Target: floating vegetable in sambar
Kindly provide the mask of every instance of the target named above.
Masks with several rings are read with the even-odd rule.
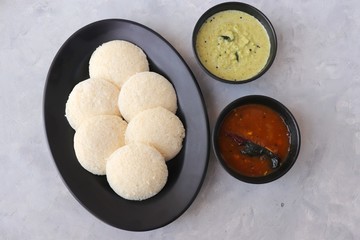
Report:
[[[231,81],[240,81],[250,79],[260,72],[265,66],[270,54],[270,41],[266,30],[262,24],[254,17],[244,12],[237,10],[226,10],[217,13],[207,19],[199,30],[196,40],[196,52],[201,62],[208,71],[220,78]]]

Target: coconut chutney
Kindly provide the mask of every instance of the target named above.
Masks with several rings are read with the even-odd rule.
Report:
[[[270,54],[270,40],[265,28],[256,18],[242,11],[236,10],[226,10],[217,13],[206,20],[199,30],[196,40],[196,51],[199,58],[204,67],[210,72],[216,76],[223,79],[233,81],[238,81],[250,79],[262,70],[266,64]]]

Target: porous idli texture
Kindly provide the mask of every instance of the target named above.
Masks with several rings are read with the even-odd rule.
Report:
[[[137,143],[134,143],[124,146],[115,151],[109,158],[106,166],[107,180],[112,189],[120,196],[129,200],[145,200],[157,194],[165,185],[167,180],[168,174],[167,166],[163,157],[156,149],[148,145]]]
[[[126,81],[122,87],[119,95],[118,102],[119,109],[121,113],[125,120],[130,121],[135,115],[144,110],[160,106],[174,113],[176,112],[177,108],[177,99],[175,90],[171,83],[166,78],[159,74],[154,72],[142,72],[136,74],[132,76]]]
[[[65,108],[65,114],[68,121],[72,128],[76,130],[84,120],[97,115],[120,115],[117,103],[118,103],[119,89],[117,86],[105,80],[99,79],[90,79],[92,78],[79,82],[73,89],[69,95]]]
[[[134,44],[127,41],[121,40],[114,40],[105,43],[98,47],[93,53],[90,59],[89,64],[89,73],[91,78],[101,78],[109,81],[115,84],[120,88],[128,78],[136,73],[145,71],[149,71],[149,64],[146,56],[142,49]]]
[[[173,113],[162,107],[157,107],[155,108],[145,110],[137,114],[129,123],[125,133],[125,143],[127,144],[137,142],[141,142],[149,145],[155,148],[164,156],[165,160],[169,160],[173,158],[178,154],[182,147],[182,143],[185,136],[185,129],[180,119]]]
[[[74,136],[74,148],[76,156],[80,164],[88,171],[97,175],[106,175],[106,163],[109,156],[117,149],[124,145],[124,135],[127,125],[127,124],[120,116],[104,115],[100,115],[88,119],[80,125]]]

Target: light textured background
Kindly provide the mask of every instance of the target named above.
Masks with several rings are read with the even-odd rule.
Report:
[[[360,85],[359,72],[360,2],[356,0],[246,1],[263,11],[273,23],[278,35],[278,54],[273,66],[260,80],[243,85],[230,85],[218,82],[205,75],[195,61],[191,46],[192,29],[199,16],[210,7],[222,1],[187,0],[181,1],[160,0],[154,1],[119,1],[111,0],[93,1],[1,0],[0,5],[0,161],[0,239],[262,239],[360,239],[360,155]],[[120,230],[105,224],[86,211],[72,196],[63,183],[53,161],[47,145],[42,114],[42,102],[45,80],[51,61],[62,44],[72,33],[91,22],[107,18],[121,18],[133,20],[146,25],[165,37],[181,54],[195,74],[204,95],[212,128],[218,114],[225,105],[236,98],[249,94],[263,94],[275,98],[285,104],[297,118],[302,134],[302,148],[298,160],[292,169],[281,179],[265,185],[254,185],[242,183],[227,175],[216,160],[211,150],[209,167],[205,181],[197,198],[189,209],[174,222],[160,229],[148,232],[136,233]]]

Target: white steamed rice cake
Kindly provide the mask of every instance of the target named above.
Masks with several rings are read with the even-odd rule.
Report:
[[[167,180],[168,174],[167,166],[163,157],[156,149],[148,145],[140,143],[133,143],[124,146],[115,151],[109,158],[106,166],[107,180],[111,188],[120,196],[129,200],[145,200],[157,194],[165,185]]]
[[[165,157],[165,160],[169,160],[173,158],[178,154],[182,147],[182,143],[185,136],[185,129],[180,119],[173,113],[162,107],[158,107],[145,110],[137,114],[129,123],[125,133],[125,143],[127,144],[135,142],[141,142],[154,147]]]
[[[109,81],[115,84],[120,88],[128,78],[136,73],[145,71],[149,71],[149,64],[146,56],[142,49],[130,42],[122,40],[114,40],[105,43],[98,47],[93,53],[90,59],[89,64],[89,73],[91,78],[101,78]]]
[[[153,72],[142,72],[134,75],[129,78],[124,84],[121,89],[118,100],[118,105],[121,113],[125,120],[130,121],[135,115],[144,110],[160,106],[174,113],[176,112],[177,108],[177,98],[175,90],[171,83],[167,79],[161,75],[157,73]]]
[[[120,113],[117,105],[119,92],[119,88],[113,84],[107,81],[100,79],[90,79],[92,78],[79,82],[73,89],[69,95],[65,108],[65,114],[68,121],[72,128],[76,130],[84,120],[97,115],[120,115]]]
[[[76,156],[80,164],[88,171],[96,175],[106,175],[106,166],[107,158],[117,149],[124,145],[124,135],[127,125],[127,124],[120,116],[104,115],[101,115],[90,118],[80,125],[74,136],[74,148]]]

